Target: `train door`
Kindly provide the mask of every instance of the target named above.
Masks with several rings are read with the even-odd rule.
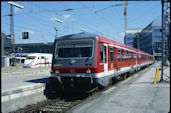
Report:
[[[136,55],[138,55],[136,51],[135,55],[136,59],[135,57],[136,61],[136,72],[138,69],[138,56]]]
[[[105,55],[103,55],[104,59],[103,57],[104,63],[104,84],[107,85],[106,81],[107,83],[107,79],[105,79],[108,71],[108,56],[107,58],[108,53],[106,52],[108,52],[107,48],[107,44],[104,44],[104,50],[103,54]]]

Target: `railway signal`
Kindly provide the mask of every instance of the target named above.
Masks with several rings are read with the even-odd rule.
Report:
[[[29,32],[22,32],[22,39],[29,39]]]

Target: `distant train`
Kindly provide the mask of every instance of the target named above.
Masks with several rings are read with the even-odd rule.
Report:
[[[113,78],[127,74],[139,70],[143,67],[147,66],[153,63],[154,63],[154,57],[150,54],[140,50],[138,50],[129,46],[112,40],[105,37],[94,34],[88,33],[80,33],[78,34],[68,35],[57,38],[55,40],[53,48],[53,57],[52,62],[50,82],[53,83],[58,83],[64,90],[67,89],[76,88],[78,87],[83,90],[87,91],[96,86],[107,86]]]
[[[30,53],[32,54],[28,54],[24,62],[23,68],[24,67],[25,68],[29,68],[42,67],[46,67],[51,66],[52,62],[52,54],[42,53]]]

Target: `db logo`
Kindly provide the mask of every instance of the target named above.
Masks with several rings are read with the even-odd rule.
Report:
[[[71,61],[70,59],[70,64],[72,64],[76,62],[73,58]]]

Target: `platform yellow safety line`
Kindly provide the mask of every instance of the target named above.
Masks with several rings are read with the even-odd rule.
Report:
[[[158,75],[159,69],[160,68],[156,68],[156,72],[154,84],[158,83],[157,82]]]

